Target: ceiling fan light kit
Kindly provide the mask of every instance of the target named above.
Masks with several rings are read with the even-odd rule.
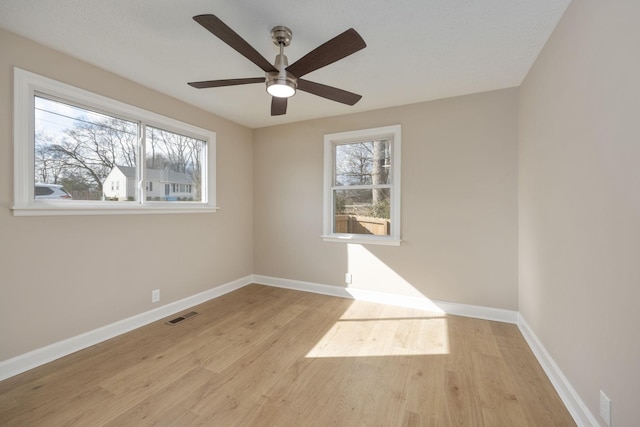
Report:
[[[193,19],[217,37],[258,66],[265,72],[265,78],[247,78],[190,82],[189,85],[198,89],[266,82],[266,90],[272,97],[271,116],[286,114],[287,100],[299,90],[349,105],[353,105],[361,99],[360,95],[330,86],[301,79],[302,76],[339,60],[364,48],[366,44],[360,35],[352,28],[333,38],[307,54],[289,66],[284,50],[292,41],[292,32],[289,28],[282,26],[276,26],[271,31],[272,42],[281,50],[272,65],[268,61],[241,37],[214,15],[208,14],[194,16]]]
[[[296,83],[292,79],[282,78],[277,76],[273,79],[270,75],[266,83],[266,91],[272,96],[280,98],[288,98],[296,94]]]

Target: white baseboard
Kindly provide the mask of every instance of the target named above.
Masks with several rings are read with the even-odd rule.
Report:
[[[413,297],[353,288],[348,288],[272,277],[254,274],[253,279],[255,283],[278,287],[352,299],[414,308],[460,316],[470,317],[516,324],[519,315],[516,311],[479,306],[446,302],[432,300],[426,297]]]
[[[558,366],[529,326],[522,315],[518,314],[518,318],[517,325],[532,351],[576,423],[580,427],[600,427],[599,423],[567,379]]]
[[[99,343],[148,324],[223,295],[252,283],[252,275],[242,278],[183,299],[102,327],[52,344],[4,361],[0,361],[0,381],[75,352]]]

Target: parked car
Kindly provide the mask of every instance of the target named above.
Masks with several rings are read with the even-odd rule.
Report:
[[[54,184],[36,183],[34,191],[35,199],[72,199],[72,196],[64,189],[62,185]]]

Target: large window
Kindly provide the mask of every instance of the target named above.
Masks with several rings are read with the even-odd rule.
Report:
[[[116,101],[16,68],[14,94],[14,215],[27,215],[207,212],[215,211],[215,133]]]
[[[324,239],[332,241],[345,241],[362,243],[399,244],[400,240],[400,154],[401,134],[399,125],[379,128],[325,135],[325,146]]]

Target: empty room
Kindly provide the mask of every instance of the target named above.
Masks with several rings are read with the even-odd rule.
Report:
[[[4,0],[0,3],[0,425],[5,426],[543,426],[640,426],[640,315],[635,303],[640,299],[640,135],[637,124],[640,107],[640,2],[629,0],[416,0],[294,1]]]

